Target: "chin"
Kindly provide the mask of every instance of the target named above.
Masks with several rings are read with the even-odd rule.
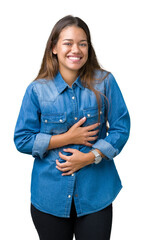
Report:
[[[85,64],[77,66],[73,66],[69,67],[71,66],[67,67],[69,68],[69,70],[75,71],[79,71],[84,65]]]

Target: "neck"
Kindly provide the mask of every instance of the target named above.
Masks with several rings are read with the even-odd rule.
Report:
[[[62,76],[62,77],[67,84],[71,87],[73,83],[77,78],[78,76],[78,72],[76,71],[68,71],[70,70],[66,71],[61,71],[60,69],[60,72]]]

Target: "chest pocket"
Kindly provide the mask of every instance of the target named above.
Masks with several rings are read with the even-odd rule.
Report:
[[[66,132],[67,130],[66,113],[50,113],[52,114],[47,114],[43,115],[42,113],[41,118],[41,132],[46,133],[51,133],[58,134]]]
[[[93,124],[98,123],[98,118],[99,114],[98,113],[98,109],[94,108],[88,108],[83,110],[83,115],[87,118],[85,124],[84,122],[83,126],[88,126]],[[105,112],[103,107],[100,112],[100,123],[101,123],[99,127],[97,128],[99,128],[98,139],[101,138],[102,131],[103,127],[104,129],[106,124],[105,116]],[[90,142],[93,143],[95,142]],[[94,128],[93,130],[95,130]]]
[[[88,126],[93,124],[98,123],[98,109],[94,108],[86,108],[88,109],[84,109],[83,112],[83,116],[85,116],[87,118],[85,124],[84,122],[83,126]],[[104,108],[102,108],[100,112],[100,123],[103,123],[105,121],[104,112]]]

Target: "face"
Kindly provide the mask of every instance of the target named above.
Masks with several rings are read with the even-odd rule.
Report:
[[[70,26],[65,28],[61,31],[58,41],[56,45],[55,47],[54,45],[53,52],[55,54],[57,54],[57,56],[59,64],[59,69],[62,74],[64,70],[65,71],[75,71],[76,74],[80,68],[85,64],[88,58],[88,46],[87,37],[83,29],[80,28],[75,26]]]

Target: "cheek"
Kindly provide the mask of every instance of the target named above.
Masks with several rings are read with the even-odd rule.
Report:
[[[85,61],[87,61],[88,57],[88,51],[84,51],[83,53]]]
[[[64,48],[62,48],[58,53],[58,58],[62,58],[66,56],[67,56],[68,52],[69,52],[68,49]]]

